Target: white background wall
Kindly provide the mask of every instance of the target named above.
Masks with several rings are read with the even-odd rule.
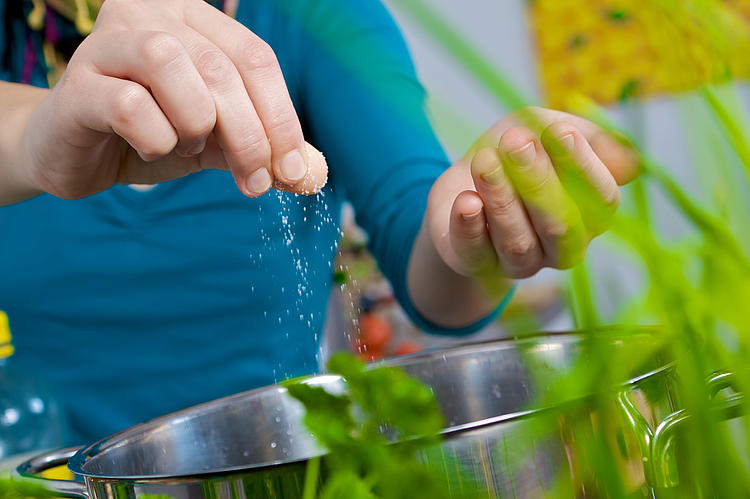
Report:
[[[524,0],[430,0],[430,4],[487,58],[515,84],[529,95],[538,98],[533,53],[524,18]],[[433,100],[449,103],[472,121],[476,130],[480,132],[490,126],[507,112],[502,108],[429,38],[397,8],[401,0],[384,0],[401,27],[416,63],[419,73]],[[467,132],[464,143],[458,143],[446,134],[442,137],[451,154],[458,156],[471,144],[471,136]],[[433,114],[438,134],[447,127],[447,116],[440,111],[440,106],[432,106]]]

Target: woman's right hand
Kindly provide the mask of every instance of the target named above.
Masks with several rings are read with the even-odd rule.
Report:
[[[240,190],[248,196],[260,196],[271,187],[302,194],[315,193],[326,183],[327,167],[322,155],[304,140],[302,130],[274,52],[265,42],[238,22],[200,0],[106,0],[92,32],[74,53],[61,80],[34,111],[23,136],[25,178],[37,189],[64,198],[77,198],[97,193],[117,183],[132,184],[151,184],[174,179],[207,168],[230,169]]]

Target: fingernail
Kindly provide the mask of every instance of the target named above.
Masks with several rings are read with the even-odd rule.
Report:
[[[475,212],[467,214],[463,214],[461,215],[463,219],[463,220],[468,222],[476,220],[480,215],[482,213],[482,209],[480,208]]]
[[[188,146],[181,144],[176,147],[175,150],[180,157],[191,157],[195,156],[199,154],[204,150],[206,144],[205,140],[193,144]]]
[[[533,140],[522,147],[512,151],[507,152],[508,156],[515,165],[520,166],[524,166],[532,164],[536,156],[536,150]]]
[[[573,151],[575,147],[575,139],[574,134],[570,133],[563,136],[558,139],[560,143],[565,149],[569,151]]]
[[[199,154],[202,153],[205,148],[206,144],[206,140],[205,139],[190,147],[187,151],[188,156],[194,156]]]
[[[500,165],[492,171],[480,175],[483,181],[491,185],[498,185],[504,181],[506,177],[504,170],[502,165]]]
[[[284,181],[291,183],[296,183],[303,179],[307,172],[307,166],[301,154],[297,149],[287,154],[282,158],[280,168]]]
[[[246,185],[249,192],[254,195],[261,195],[267,191],[271,186],[272,181],[269,172],[264,168],[260,168],[251,174],[247,181]]]

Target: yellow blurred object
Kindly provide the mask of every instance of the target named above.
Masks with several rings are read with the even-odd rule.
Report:
[[[45,25],[48,21],[55,24],[54,15],[48,15],[53,11],[70,21],[74,23],[76,30],[80,35],[85,36],[91,33],[98,13],[104,0],[32,0],[33,7],[27,17],[27,23],[29,27],[36,31],[44,32],[43,51],[44,58],[48,68],[48,83],[51,89],[58,82],[64,71],[66,62],[62,54],[57,53],[54,44],[58,42],[47,35]]]
[[[528,11],[536,43],[540,73],[547,104],[562,109],[572,94],[583,94],[602,104],[610,104],[632,97],[648,96],[689,90],[706,83],[718,83],[731,77],[748,78],[750,72],[750,0],[535,0],[529,3]]]
[[[96,16],[102,5],[102,0],[32,0],[33,8],[29,15],[28,20],[29,26],[36,30],[41,30],[44,26],[46,10],[48,6],[74,23],[79,33],[83,35],[88,35],[92,30]]]
[[[9,325],[9,320],[7,315],[4,311],[0,311],[0,358],[6,358],[10,356],[14,353],[14,348],[11,343],[12,338]]]
[[[44,471],[39,474],[40,477],[48,479],[63,480],[73,480],[74,476],[72,472],[70,472],[66,465],[63,465],[48,469]]]
[[[46,6],[43,0],[32,0],[33,7],[32,10],[28,16],[28,23],[31,28],[37,30],[37,31],[42,29],[44,22],[44,18]]]

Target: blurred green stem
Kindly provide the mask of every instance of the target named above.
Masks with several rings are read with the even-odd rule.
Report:
[[[729,96],[728,94],[734,90],[730,85],[720,89],[716,87],[708,85],[701,87],[701,94],[723,128],[727,134],[732,144],[737,155],[744,167],[746,173],[750,178],[750,145],[748,145],[748,127],[742,116],[738,113],[730,110],[730,105],[732,109],[742,109],[736,95],[731,95],[732,99],[732,103],[726,102]]]
[[[317,487],[319,479],[319,473],[321,457],[316,457],[311,459],[307,462],[305,476],[303,494],[302,499],[314,499],[316,495]]]
[[[485,87],[496,100],[507,107],[510,112],[530,105],[531,100],[520,91],[481,54],[479,50],[466,41],[437,11],[421,0],[394,0],[394,4],[398,5],[405,14],[436,43],[452,56],[454,60],[465,68],[469,74]]]
[[[570,273],[572,309],[576,328],[581,329],[589,329],[595,327],[600,324],[595,299],[592,293],[591,282],[586,264],[582,263],[572,269]]]

